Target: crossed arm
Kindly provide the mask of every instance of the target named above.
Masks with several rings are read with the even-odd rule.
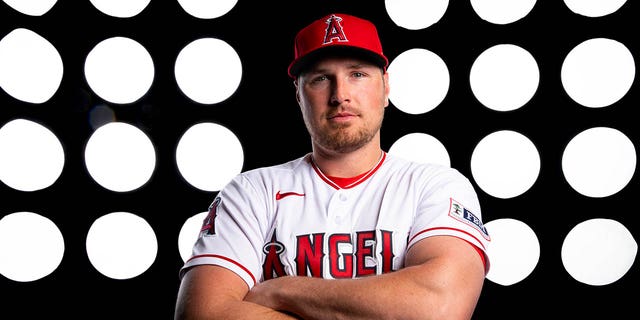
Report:
[[[289,276],[272,279],[256,285],[250,290],[239,276],[229,270],[215,266],[196,266],[185,274],[178,295],[175,318],[180,319],[389,319],[393,318],[410,319],[471,319],[484,282],[485,270],[476,250],[464,240],[449,236],[434,236],[420,241],[410,248],[405,260],[405,268],[389,273],[357,279],[344,279],[332,280],[307,277]]]

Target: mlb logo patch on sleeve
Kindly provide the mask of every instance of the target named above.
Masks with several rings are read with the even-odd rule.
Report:
[[[466,209],[463,205],[452,198],[450,198],[450,205],[449,216],[465,223],[473,227],[479,231],[485,239],[490,240],[490,237],[480,218],[475,215],[470,211]]]

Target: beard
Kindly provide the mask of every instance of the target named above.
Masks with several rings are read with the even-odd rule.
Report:
[[[372,140],[380,130],[382,123],[382,118],[376,123],[368,123],[364,126],[356,128],[350,124],[340,124],[327,127],[317,128],[308,128],[312,138],[315,143],[325,149],[340,153],[347,153],[358,149],[364,146]]]

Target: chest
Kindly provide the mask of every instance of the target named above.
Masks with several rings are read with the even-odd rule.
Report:
[[[408,235],[413,222],[415,206],[412,199],[380,189],[355,188],[312,192],[308,190],[283,197],[276,201],[273,224],[269,233],[269,239],[264,239],[269,243],[277,242],[278,247],[283,249],[278,257],[294,274],[321,275],[325,277],[334,277],[341,275],[348,277],[357,277],[370,273],[383,273],[400,267],[404,258]]]

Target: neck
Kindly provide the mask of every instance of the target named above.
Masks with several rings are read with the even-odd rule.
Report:
[[[378,163],[383,152],[379,144],[368,144],[368,145],[352,152],[346,153],[327,152],[314,146],[312,154],[313,160],[317,167],[326,175],[336,177],[342,177],[346,178],[353,177],[368,171]]]

